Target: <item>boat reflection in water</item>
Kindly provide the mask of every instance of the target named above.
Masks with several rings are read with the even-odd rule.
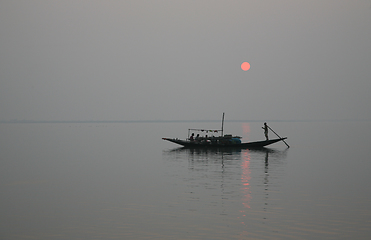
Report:
[[[281,151],[265,148],[251,150],[236,148],[216,148],[206,149],[198,148],[194,149],[190,148],[177,148],[169,151],[164,151],[167,161],[171,167],[172,175],[177,183],[184,186],[184,193],[178,193],[189,198],[186,202],[192,202],[192,206],[188,209],[195,214],[199,211],[203,214],[202,218],[208,216],[214,220],[218,226],[219,221],[226,221],[230,224],[235,223],[239,233],[244,234],[248,233],[251,226],[257,224],[256,219],[261,219],[260,224],[267,219],[268,205],[271,188],[274,191],[275,182],[270,182],[269,173],[271,165],[275,181],[281,181],[276,177],[283,174],[275,171],[282,171],[284,168],[286,155],[287,151]]]

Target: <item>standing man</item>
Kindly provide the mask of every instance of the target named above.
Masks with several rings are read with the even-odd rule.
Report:
[[[262,127],[264,130],[264,134],[266,138],[266,140],[269,140],[268,135],[268,127],[266,122],[265,122],[263,127]]]

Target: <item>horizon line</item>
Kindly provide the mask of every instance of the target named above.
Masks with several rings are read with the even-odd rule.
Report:
[[[219,122],[222,120],[165,120],[161,120],[156,120],[0,120],[0,123],[166,123],[199,122]],[[249,119],[242,120],[225,120],[225,122],[317,122],[321,121],[326,122],[352,121],[371,121],[371,119],[295,119],[297,120],[291,119],[286,119],[282,120],[274,119],[269,119],[271,120],[266,119],[262,120],[262,119],[255,120]]]

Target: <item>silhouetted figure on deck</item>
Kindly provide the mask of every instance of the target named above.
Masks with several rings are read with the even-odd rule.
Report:
[[[195,139],[197,141],[201,140],[200,139],[200,137],[198,133]]]
[[[262,127],[264,130],[264,134],[266,138],[266,140],[269,140],[268,133],[268,127],[266,122],[265,122],[263,127]]]
[[[190,141],[194,141],[194,133],[192,133],[189,139]]]

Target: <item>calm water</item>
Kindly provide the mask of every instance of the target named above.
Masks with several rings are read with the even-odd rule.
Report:
[[[0,124],[0,193],[0,239],[316,239],[371,239],[371,199],[370,122],[303,122],[277,123],[269,123],[279,135],[288,136],[289,150],[282,141],[265,150],[233,150],[223,151],[183,150],[171,143],[162,141],[161,137],[186,137],[188,128],[219,128],[219,123],[136,123],[98,124]],[[261,123],[241,123],[225,122],[226,133],[242,135],[245,141],[264,139]]]

